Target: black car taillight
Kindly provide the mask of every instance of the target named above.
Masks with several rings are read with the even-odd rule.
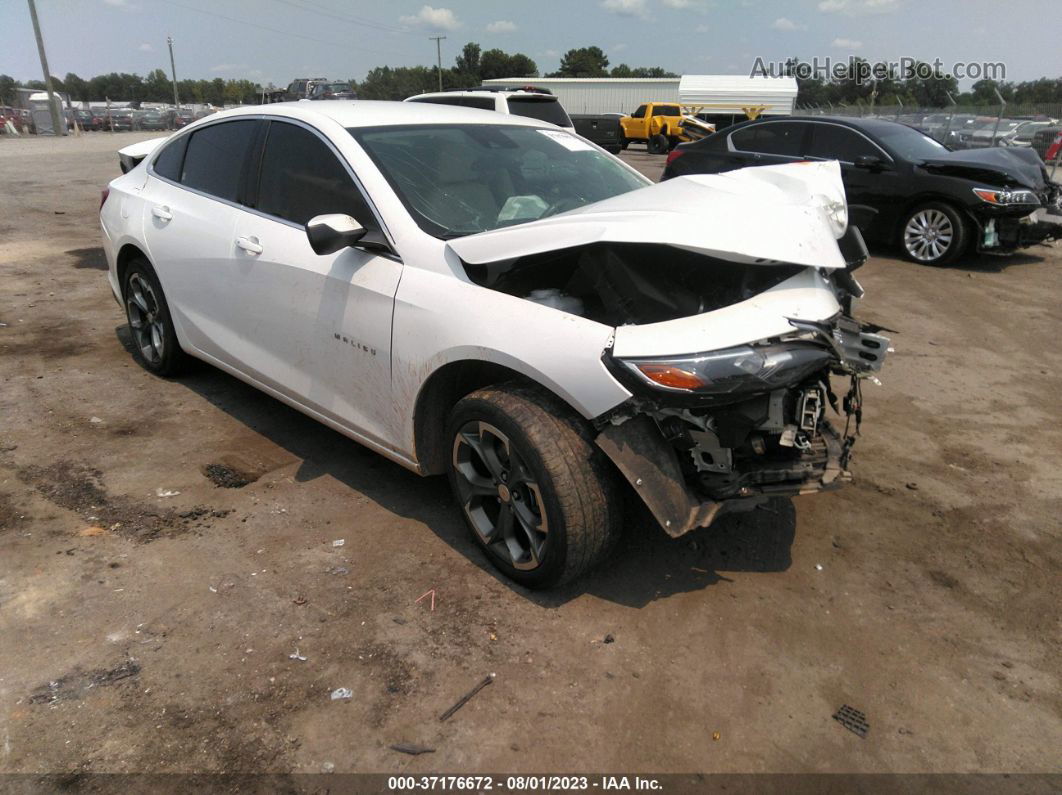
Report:
[[[680,148],[676,148],[671,151],[668,155],[666,160],[666,164],[669,165],[682,156],[687,152]]]

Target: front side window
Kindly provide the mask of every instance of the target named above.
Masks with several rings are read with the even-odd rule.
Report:
[[[367,152],[420,227],[430,235],[447,239],[531,221],[625,193],[652,183],[581,138],[561,130],[517,126],[480,124],[476,125],[426,125],[379,128],[354,128],[349,131]]]
[[[334,153],[317,135],[297,125],[275,121],[270,123],[261,163],[256,210],[303,226],[316,215],[339,213],[352,216],[366,227],[373,225],[373,219],[360,192]]]
[[[186,150],[180,182],[186,186],[219,198],[234,202],[239,201],[240,184],[246,158],[253,139],[257,122],[253,120],[240,120],[211,125],[200,129],[191,134]]]
[[[729,139],[736,150],[775,155],[795,157],[801,156],[802,142],[805,130],[804,125],[792,122],[772,122],[746,127],[734,132]]]
[[[837,125],[816,123],[811,125],[812,135],[807,154],[813,157],[843,161],[853,163],[861,156],[874,156],[881,157],[882,152],[863,136],[853,130]]]
[[[646,113],[647,105],[641,105],[631,114],[633,118],[644,118]]]

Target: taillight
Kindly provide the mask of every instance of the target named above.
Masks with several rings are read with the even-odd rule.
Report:
[[[668,155],[666,160],[666,164],[669,165],[682,156],[687,152],[680,148],[676,148],[671,151]]]
[[[100,210],[101,211],[109,195],[109,187],[105,188],[101,191]]]

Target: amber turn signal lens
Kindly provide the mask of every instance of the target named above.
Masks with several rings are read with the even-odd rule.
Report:
[[[669,388],[693,390],[704,386],[708,383],[696,374],[672,365],[646,363],[637,365],[638,369],[649,379],[656,383]]]

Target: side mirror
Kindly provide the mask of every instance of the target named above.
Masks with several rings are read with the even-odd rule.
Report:
[[[856,157],[854,163],[855,167],[871,170],[878,170],[882,168],[883,162],[880,157],[873,155],[862,155]]]
[[[341,214],[327,214],[313,217],[306,225],[306,234],[311,247],[316,254],[321,255],[331,254],[355,245],[366,235],[367,231],[359,222],[349,215]]]

